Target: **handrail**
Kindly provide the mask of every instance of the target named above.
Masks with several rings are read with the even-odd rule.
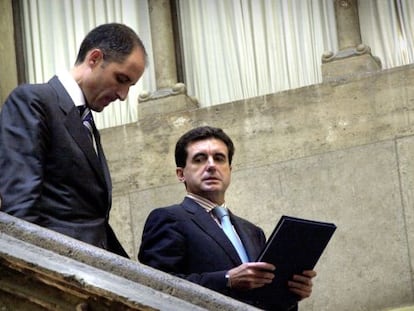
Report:
[[[113,274],[183,300],[203,308],[220,311],[225,310],[258,310],[253,307],[183,279],[171,275],[117,255],[75,239],[44,228],[7,214],[0,211],[0,232],[8,235],[20,240],[37,246],[88,265]]]

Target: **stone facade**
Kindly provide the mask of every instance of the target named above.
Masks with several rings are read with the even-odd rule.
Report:
[[[114,197],[111,221],[132,258],[136,258],[145,217],[153,208],[179,202],[185,194],[184,187],[175,177],[174,151],[175,143],[179,136],[192,127],[206,124],[223,128],[234,140],[236,148],[233,166],[232,182],[227,195],[228,204],[233,211],[262,227],[268,236],[281,214],[333,222],[339,227],[316,268],[319,273],[312,298],[301,303],[304,310],[379,310],[414,303],[413,281],[414,215],[412,189],[414,185],[414,167],[411,154],[414,150],[414,64],[376,73],[364,77],[338,82],[326,83],[201,109],[187,105],[187,110],[182,110],[189,98],[184,93],[143,102],[145,113],[138,123],[102,130],[102,138],[113,177]]]
[[[17,86],[17,71],[16,56],[14,46],[14,34],[13,19],[12,2],[9,0],[0,0],[0,35],[2,39],[0,42],[0,70],[1,74],[0,83],[0,108],[10,92]]]

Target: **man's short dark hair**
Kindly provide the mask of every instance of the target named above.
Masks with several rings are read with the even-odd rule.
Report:
[[[107,23],[99,26],[91,30],[86,36],[81,44],[75,64],[78,65],[84,61],[87,53],[91,50],[97,48],[102,51],[106,62],[115,62],[122,63],[131,53],[136,47],[141,48],[144,53],[145,57],[148,57],[144,46],[141,40],[135,32],[129,27],[123,24],[115,23]]]
[[[177,167],[186,167],[186,160],[188,155],[187,148],[190,143],[202,140],[213,138],[220,140],[227,146],[229,163],[231,165],[235,149],[234,145],[231,139],[221,128],[217,128],[209,126],[201,126],[203,127],[198,127],[191,130],[182,135],[176,144],[175,153],[175,161]]]

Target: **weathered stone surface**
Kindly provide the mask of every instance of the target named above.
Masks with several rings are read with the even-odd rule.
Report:
[[[175,177],[174,151],[176,140],[186,131],[195,126],[207,124],[223,128],[234,140],[236,146],[232,182],[226,199],[234,211],[258,224],[269,234],[282,213],[336,222],[338,230],[317,267],[318,273],[313,296],[301,303],[303,310],[376,310],[414,303],[412,272],[413,260],[409,250],[414,248],[411,229],[414,217],[411,191],[414,171],[409,164],[412,146],[414,111],[414,65],[377,72],[369,76],[311,86],[206,108],[163,113],[156,108],[156,100],[152,103],[156,112],[134,124],[103,130],[102,135],[114,182],[114,210],[112,220],[131,256],[136,258],[144,222],[151,209],[181,201],[185,194],[184,187]]]
[[[17,303],[22,303],[20,310],[36,310],[35,300],[44,303],[51,310],[74,310],[73,306],[86,302],[92,310],[223,310],[257,310],[252,307],[187,281],[148,267],[98,248],[0,212],[0,306],[8,310]],[[54,302],[63,309],[53,308]],[[60,300],[55,297],[62,295]],[[13,284],[12,278],[17,278]]]
[[[17,87],[17,75],[16,54],[14,46],[14,32],[13,21],[12,0],[0,0],[0,37],[2,38],[0,41],[0,70],[1,74],[0,87],[0,108],[13,88]]]
[[[102,270],[90,266],[3,234],[0,234],[0,275],[0,307],[4,310],[138,310],[146,311],[153,310],[206,310],[190,303],[165,294],[138,283]]]

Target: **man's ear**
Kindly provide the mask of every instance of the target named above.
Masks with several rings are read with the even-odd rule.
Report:
[[[176,168],[176,172],[177,178],[178,178],[180,182],[185,182],[185,180],[184,171],[182,167],[178,167]]]
[[[98,64],[103,60],[103,54],[101,50],[99,49],[94,49],[90,51],[87,56],[87,61],[89,66],[94,67]]]

